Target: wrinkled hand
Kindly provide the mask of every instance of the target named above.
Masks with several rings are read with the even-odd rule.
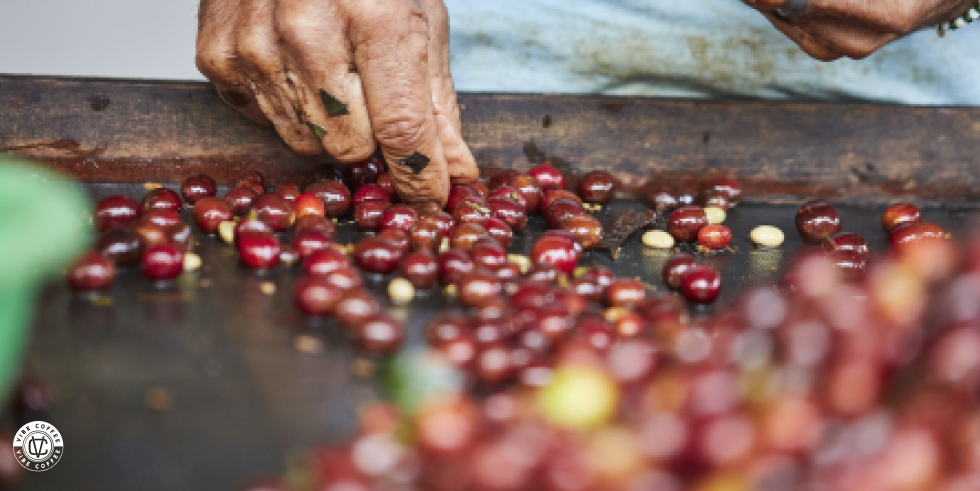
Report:
[[[468,182],[479,177],[475,161],[461,137],[458,107],[449,68],[448,14],[440,0],[201,0],[196,62],[200,71],[213,82],[222,98],[253,121],[273,126],[287,144],[302,154],[328,153],[341,162],[355,162],[369,157],[380,145],[400,195],[407,203],[446,202],[451,182]],[[431,160],[419,174],[400,162],[417,152]],[[334,106],[328,115],[320,90],[347,106]],[[315,133],[325,131],[321,139]]]
[[[795,42],[812,57],[826,62],[843,57],[863,59],[890,42],[916,30],[949,20],[966,11],[974,1],[967,0],[813,0],[805,14],[787,21],[774,14],[776,10],[786,4],[786,0],[744,0],[747,4],[762,12],[775,27]]]

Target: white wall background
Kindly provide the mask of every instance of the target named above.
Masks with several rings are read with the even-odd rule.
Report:
[[[0,0],[0,73],[14,73],[136,78],[185,79],[202,79],[193,62],[197,22],[198,0]]]

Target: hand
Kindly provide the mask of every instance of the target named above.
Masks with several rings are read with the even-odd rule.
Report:
[[[807,53],[818,60],[831,61],[844,56],[855,59],[863,59],[890,42],[923,27],[936,25],[963,13],[973,4],[972,0],[812,0],[805,14],[787,21],[774,14],[776,10],[786,4],[788,0],[744,0],[747,4],[763,13],[775,27],[795,42]]]
[[[445,204],[451,182],[469,182],[479,177],[476,164],[461,136],[458,106],[449,69],[448,14],[440,0],[201,0],[196,62],[200,71],[212,81],[224,100],[255,122],[272,125],[287,144],[301,154],[317,154],[325,151],[341,162],[355,162],[369,157],[379,144],[401,197],[410,204],[431,201]],[[418,152],[429,159],[429,164],[417,175],[401,161]],[[346,105],[346,111],[327,111],[320,91]],[[315,132],[325,131],[321,139]]]

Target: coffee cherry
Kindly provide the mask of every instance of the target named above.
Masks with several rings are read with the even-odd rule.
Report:
[[[446,209],[454,213],[456,208],[464,199],[471,198],[476,199],[478,203],[486,201],[478,191],[471,187],[463,185],[455,185],[450,190],[446,206]]]
[[[488,237],[478,240],[470,249],[470,256],[476,266],[485,268],[492,271],[507,263],[507,253],[500,243]]]
[[[423,214],[421,218],[426,221],[430,221],[436,224],[442,232],[442,237],[449,237],[455,224],[455,222],[451,214],[441,211],[436,212],[431,212]]]
[[[380,230],[395,229],[408,233],[418,220],[418,215],[414,209],[404,204],[398,204],[388,207],[383,213],[379,222]]]
[[[817,244],[834,234],[840,232],[841,226],[840,218],[835,208],[829,203],[822,201],[812,201],[803,205],[796,214],[796,227],[801,237],[808,243]]]
[[[144,251],[149,248],[170,242],[165,229],[156,223],[140,220],[130,227],[132,231],[136,233],[139,237],[141,249]]]
[[[459,223],[452,232],[449,238],[451,248],[463,251],[468,251],[476,241],[488,236],[486,229],[482,225],[475,223]]]
[[[363,288],[364,284],[363,278],[355,267],[351,266],[333,271],[323,276],[327,281],[341,289],[345,293]]]
[[[382,174],[386,172],[387,167],[383,160],[373,155],[367,159],[352,164],[347,168],[352,190],[356,190],[366,185],[375,183]]]
[[[97,230],[102,231],[106,231],[115,228],[121,228],[129,226],[137,220],[141,215],[142,208],[138,202],[131,198],[124,195],[114,195],[102,199],[97,204],[95,210],[95,221]]]
[[[263,187],[265,186],[265,180],[263,175],[259,171],[252,169],[254,170],[248,170],[243,173],[239,179],[239,183],[247,182]],[[263,192],[258,194],[264,194],[264,190]]]
[[[140,204],[141,208],[144,212],[156,209],[168,210],[177,212],[182,208],[182,202],[180,196],[177,192],[167,188],[159,188],[151,190],[145,194]]]
[[[237,249],[242,260],[248,267],[262,270],[271,268],[277,265],[280,259],[281,249],[278,239],[273,235],[269,233],[253,232],[244,232],[237,235],[236,242]]]
[[[371,200],[355,205],[354,214],[354,218],[359,228],[364,231],[369,232],[375,232],[379,230],[382,217],[385,211],[391,204],[387,201]]]
[[[399,230],[389,229],[380,232],[377,236],[378,237],[388,241],[394,245],[400,257],[408,253],[411,248],[411,244],[409,236],[405,233]]]
[[[916,205],[909,203],[897,203],[888,207],[882,216],[882,226],[889,233],[901,224],[919,222],[921,219],[921,213]]]
[[[317,316],[326,316],[333,312],[340,300],[342,293],[339,288],[320,276],[307,276],[300,279],[296,284],[293,291],[294,299],[301,310],[308,315]]]
[[[666,185],[661,185],[651,188],[646,194],[646,199],[649,205],[658,213],[662,213],[677,208],[681,204],[679,200],[678,195],[675,189]]]
[[[322,230],[332,237],[334,236],[337,228],[331,221],[318,215],[304,215],[300,217],[297,217],[295,222],[293,222],[293,233],[295,234],[301,231],[310,228],[320,230]]]
[[[273,229],[267,223],[256,219],[245,219],[237,222],[233,231],[233,237],[235,242],[239,241],[239,237],[245,233],[252,233],[273,234]]]
[[[713,178],[702,181],[701,186],[701,191],[703,195],[708,195],[715,194],[723,196],[727,201],[729,207],[733,207],[740,202],[742,195],[742,186],[737,180],[729,178]]]
[[[689,254],[680,253],[673,256],[665,263],[662,273],[664,283],[668,288],[676,290],[681,289],[684,277],[697,265],[694,257]]]
[[[209,176],[203,174],[199,174],[187,178],[181,186],[181,193],[184,199],[188,204],[193,205],[202,198],[207,197],[212,197],[216,196],[217,186],[214,180]]]
[[[293,204],[297,219],[301,218],[302,216],[311,215],[323,217],[326,215],[325,207],[323,201],[314,194],[304,193],[297,197]]]
[[[195,241],[191,227],[185,223],[181,222],[167,228],[165,232],[169,242],[176,244],[184,249],[185,252],[190,250],[195,246]]]
[[[510,178],[507,184],[519,190],[526,200],[526,214],[539,213],[541,206],[541,202],[543,199],[543,192],[540,182],[530,174],[516,174]]]
[[[474,263],[467,252],[456,249],[452,249],[438,256],[439,282],[444,285],[455,284],[466,274],[473,270]]]
[[[182,249],[175,244],[170,243],[150,247],[143,253],[141,262],[143,274],[148,278],[154,280],[171,280],[177,278],[183,270],[184,255]]]
[[[399,197],[391,175],[388,171],[379,176],[376,184],[384,190],[388,196],[390,201],[394,203],[398,201]]]
[[[681,284],[681,292],[690,302],[704,304],[713,302],[719,296],[721,289],[721,278],[717,271],[709,267],[699,265],[694,267],[684,275]]]
[[[487,198],[488,203],[492,198],[507,199],[519,205],[521,209],[526,213],[528,204],[527,199],[521,191],[515,187],[506,184],[502,184],[491,191]]]
[[[333,218],[337,218],[346,214],[350,209],[352,205],[352,197],[350,192],[346,186],[341,182],[335,181],[320,181],[310,185],[305,189],[305,193],[314,195],[322,201],[324,208],[324,213],[326,217]]]
[[[362,186],[355,191],[353,195],[352,202],[355,207],[360,204],[367,201],[381,201],[390,203],[387,193],[379,186],[373,183],[369,183]]]
[[[699,201],[702,207],[709,208],[716,208],[726,212],[731,208],[728,198],[723,194],[713,191],[702,192]]]
[[[584,214],[580,214],[566,218],[561,225],[561,229],[567,231],[573,235],[586,251],[594,249],[601,242],[604,235],[604,230],[600,221],[590,215]]]
[[[560,188],[564,188],[564,177],[560,171],[548,162],[544,162],[538,166],[531,169],[528,173],[532,176],[543,186],[550,185]]]
[[[251,181],[242,180],[237,183],[235,187],[240,188],[248,189],[254,192],[256,196],[260,196],[267,193],[264,186]]]
[[[864,279],[867,275],[869,260],[865,254],[853,249],[838,249],[830,252],[830,257],[835,267],[842,282],[849,283],[855,283]]]
[[[562,189],[545,189],[543,192],[543,197],[541,205],[542,210],[546,210],[554,201],[561,199],[571,200],[583,206],[583,202],[579,196],[572,192]]]
[[[892,229],[890,236],[890,241],[892,249],[900,253],[908,246],[930,240],[945,240],[946,234],[942,228],[932,223],[926,222],[918,221],[901,224]]]
[[[293,234],[293,245],[300,257],[306,258],[315,252],[329,247],[333,241],[333,237],[322,229],[306,228]]]
[[[291,203],[295,203],[295,200],[303,193],[295,183],[282,183],[276,187],[273,193],[283,199]]]
[[[259,195],[253,189],[242,187],[237,187],[229,190],[225,195],[224,199],[232,206],[232,210],[235,216],[244,216],[251,208],[251,206],[254,201]]]
[[[119,266],[131,264],[140,259],[140,236],[135,232],[128,228],[116,228],[108,231],[101,235],[97,241],[95,249],[103,256]]]
[[[504,185],[509,185],[510,180],[515,176],[519,174],[518,171],[511,169],[505,169],[498,172],[489,178],[486,182],[487,187],[491,192],[498,187]]]
[[[266,194],[258,197],[253,202],[252,209],[258,219],[268,224],[275,232],[282,232],[288,230],[293,224],[296,217],[292,204],[284,199],[274,194]]]
[[[868,243],[864,238],[857,234],[851,233],[838,233],[827,238],[823,243],[822,247],[825,252],[829,253],[846,250],[855,252],[858,258],[866,263],[870,261],[872,256],[870,247]]]
[[[491,216],[491,209],[483,198],[478,196],[468,196],[459,200],[453,209],[452,216],[455,222],[459,224],[466,223],[473,223],[482,224],[485,220]]]
[[[380,274],[388,274],[392,272],[397,268],[402,256],[397,246],[391,242],[380,237],[366,237],[358,242],[355,247],[354,254],[354,258],[355,264],[365,271]]]
[[[439,270],[437,257],[431,252],[423,250],[419,250],[407,254],[401,264],[401,274],[407,280],[418,290],[429,290],[434,286],[438,279]]]
[[[646,289],[643,283],[638,280],[631,278],[619,278],[611,282],[613,283],[604,289],[606,301],[610,306],[617,307],[629,307],[636,306],[644,302],[646,298]]]
[[[107,289],[112,285],[115,275],[115,268],[112,262],[100,253],[92,250],[82,255],[69,267],[67,275],[69,285],[76,291],[90,291]]]
[[[140,220],[148,221],[159,225],[165,229],[170,227],[180,222],[180,218],[177,212],[170,210],[165,210],[157,209],[155,210],[151,210],[144,212]]]
[[[213,234],[218,231],[218,227],[221,222],[229,221],[233,219],[233,210],[231,205],[223,199],[214,197],[205,197],[200,199],[194,204],[193,213],[194,219],[200,229],[207,234]]]
[[[698,232],[698,244],[710,250],[718,250],[723,249],[729,245],[732,239],[732,235],[730,230],[727,226],[721,225],[707,225]]]
[[[482,269],[474,269],[474,270],[462,276],[458,283],[457,292],[461,304],[468,307],[479,307],[488,303],[502,293],[502,286],[501,282],[494,274]]]
[[[540,263],[551,264],[566,274],[572,274],[578,263],[580,255],[579,246],[573,238],[569,237],[565,237],[555,234],[545,234],[534,244],[531,254],[532,263]]]
[[[514,235],[512,230],[509,225],[502,220],[492,217],[485,221],[483,225],[488,236],[496,240],[506,249],[513,243]]]
[[[573,200],[562,198],[551,202],[545,209],[545,217],[548,223],[551,228],[560,228],[563,222],[568,218],[578,215],[583,215],[585,211],[581,204]]]
[[[344,254],[331,247],[327,247],[313,252],[304,260],[304,272],[308,275],[326,276],[335,271],[343,269],[348,269],[352,267],[350,259]]]
[[[614,192],[615,185],[611,174],[603,170],[597,170],[587,173],[582,179],[578,188],[578,193],[582,200],[587,203],[604,205],[609,203],[612,199]]]
[[[702,228],[708,224],[707,216],[702,208],[696,206],[686,205],[677,208],[669,215],[667,230],[678,242],[693,242],[697,240],[698,234]]]
[[[423,219],[416,223],[409,233],[409,237],[412,245],[415,249],[433,252],[437,251],[442,242],[443,236],[442,232],[438,225],[432,220],[427,220]]]
[[[368,292],[362,289],[354,289],[345,293],[337,305],[335,310],[337,318],[348,327],[353,328],[372,318],[380,313],[380,306],[376,298]]]
[[[518,203],[512,200],[498,197],[493,197],[488,201],[487,205],[490,211],[490,218],[484,219],[484,225],[488,219],[497,219],[505,223],[512,230],[521,231],[526,227],[527,221],[527,215],[524,207]]]

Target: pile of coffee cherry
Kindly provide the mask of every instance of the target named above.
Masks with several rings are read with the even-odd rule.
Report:
[[[636,302],[630,311],[643,317],[642,328],[627,333],[598,313],[582,312],[573,328],[546,352],[527,346],[533,369],[524,370],[517,382],[476,396],[469,390],[445,389],[408,408],[381,402],[362,409],[356,434],[347,441],[313,450],[305,460],[294,461],[285,479],[255,485],[249,490],[363,490],[422,489],[442,491],[598,490],[649,491],[854,491],[971,491],[980,487],[980,238],[963,248],[924,222],[905,204],[890,208],[882,219],[898,249],[868,265],[860,280],[838,267],[838,253],[817,247],[795,259],[781,285],[750,289],[726,310],[710,316],[691,318],[679,297],[657,293]],[[450,313],[431,325],[429,334],[440,348],[427,354],[425,363],[459,366],[459,336],[482,337],[493,347],[491,313],[515,306],[479,306],[476,319]],[[576,307],[548,278],[522,284],[513,302],[547,308],[533,300],[544,295],[563,310]],[[539,325],[559,326],[557,309],[538,313]],[[498,374],[487,361],[478,371],[483,382],[496,382]],[[799,214],[805,226],[814,211],[830,212],[813,202]],[[903,241],[902,220],[920,229],[913,240]],[[540,328],[544,344],[559,336],[560,329]],[[507,352],[484,357],[506,360]]]
[[[260,173],[249,172],[220,199],[214,180],[202,175],[189,177],[178,192],[164,188],[152,190],[140,201],[113,195],[99,202],[94,216],[99,242],[70,269],[67,279],[79,291],[110,287],[115,265],[139,263],[149,281],[171,281],[193,265],[194,234],[178,213],[187,204],[199,229],[234,244],[245,266],[263,270],[301,261],[304,274],[292,291],[298,308],[310,316],[333,316],[350,329],[358,346],[369,353],[392,354],[399,350],[405,331],[366,287],[365,275],[388,278],[392,303],[410,303],[417,292],[440,288],[458,299],[460,309],[437,316],[425,329],[433,357],[466,375],[487,397],[478,400],[463,392],[431,397],[419,410],[403,414],[384,404],[366,411],[361,430],[349,444],[318,450],[301,470],[306,484],[281,483],[276,486],[306,489],[631,489],[720,491],[817,489],[833,491],[854,489],[959,491],[969,489],[980,465],[980,418],[975,411],[980,369],[980,247],[963,254],[938,226],[924,222],[913,204],[892,205],[881,219],[897,254],[872,265],[867,241],[854,233],[841,233],[841,220],[829,202],[807,202],[796,215],[798,233],[816,249],[796,260],[781,287],[752,290],[728,310],[713,317],[691,318],[687,303],[710,303],[720,295],[721,274],[698,261],[698,256],[721,253],[732,239],[723,217],[741,200],[741,185],[732,179],[706,179],[696,192],[664,187],[647,194],[651,207],[665,217],[659,225],[680,251],[663,267],[664,284],[682,294],[656,293],[636,278],[616,278],[607,267],[578,267],[582,254],[599,246],[608,233],[593,213],[613,199],[613,176],[601,170],[583,176],[575,193],[565,189],[565,176],[549,163],[526,172],[504,171],[485,181],[453,186],[446,208],[401,204],[382,161],[371,159],[353,166],[347,179],[317,181],[304,189],[289,183],[270,189]],[[551,228],[536,240],[528,257],[507,252],[534,213],[541,213]],[[353,245],[335,243],[335,220],[351,216],[365,235]],[[782,233],[752,233],[760,247],[778,247]]]

